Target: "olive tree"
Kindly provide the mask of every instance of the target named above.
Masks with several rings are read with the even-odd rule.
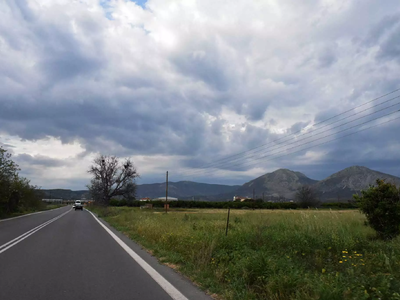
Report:
[[[296,201],[300,206],[301,207],[305,208],[312,207],[317,207],[319,204],[319,202],[317,194],[314,188],[308,185],[302,185],[297,191],[295,195],[295,199]]]
[[[369,225],[375,230],[379,238],[389,240],[394,238],[400,234],[400,188],[397,188],[395,184],[389,183],[378,179],[376,182],[377,186],[371,186],[367,189],[361,192],[361,196],[357,195],[353,196],[357,202],[360,210],[365,214]]]
[[[139,176],[139,175],[133,163],[129,158],[122,162],[121,163],[119,158],[115,156],[108,156],[99,154],[94,160],[93,164],[88,171],[92,176],[91,182],[88,186],[91,195],[95,201],[101,205],[108,206],[112,197],[122,197],[129,200],[134,199],[136,191],[136,185],[135,181]]]

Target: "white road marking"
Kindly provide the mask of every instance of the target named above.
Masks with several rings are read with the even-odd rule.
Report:
[[[31,235],[55,221],[62,217],[71,211],[73,209],[70,209],[70,210],[46,222],[45,222],[38,226],[28,231],[14,239],[0,246],[0,254],[19,243]]]
[[[32,213],[26,214],[19,216],[10,218],[2,219],[1,218],[0,222],[3,222],[16,219],[28,216],[42,213],[51,211],[62,208],[64,207],[60,207],[58,208],[52,209],[50,210],[46,210]]]
[[[103,224],[99,220],[93,213],[87,210],[95,219],[120,246],[140,265],[168,294],[175,300],[189,300],[185,296],[153,268],[146,262],[135,252],[118,237],[108,228]]]

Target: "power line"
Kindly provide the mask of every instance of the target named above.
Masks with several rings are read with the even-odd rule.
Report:
[[[397,110],[384,115],[353,126],[342,130],[311,141],[303,144],[286,149],[286,151],[300,147],[326,138],[333,135],[352,129],[356,127],[361,126],[366,124],[399,112],[400,112],[400,110]],[[289,153],[284,154],[280,156],[274,157],[263,161],[267,161],[285,156],[305,150],[324,144],[341,138],[349,136],[362,131],[382,125],[395,120],[400,119],[400,117],[398,117],[385,122],[380,123],[369,127],[364,129],[359,130],[344,136],[338,137],[325,142],[313,145],[307,148],[300,149],[300,150]],[[252,160],[252,161],[246,163],[251,163],[261,159],[279,154],[280,153],[274,153],[276,154],[271,154],[262,156]],[[203,174],[207,174],[209,172],[214,170],[210,169],[209,170],[205,170]],[[235,165],[230,165],[232,166],[236,166],[241,164],[233,164]],[[251,164],[250,165],[246,165],[246,167],[249,167],[253,165]],[[201,174],[196,174],[199,175]]]
[[[341,124],[310,136],[299,140],[295,140],[294,142],[287,144],[285,143],[290,141],[286,141],[281,145],[282,143],[268,147],[267,149],[273,147],[271,148],[276,148],[279,144],[280,146],[276,149],[272,149],[267,152],[267,153],[273,151],[283,148],[288,146],[311,138],[329,131],[343,126],[377,113],[400,104],[400,102],[399,102],[389,106],[385,107],[382,109],[375,111],[371,113],[352,120]],[[228,162],[222,163],[217,164],[214,168],[218,166],[218,167],[222,168],[229,163],[230,164],[236,161],[243,160],[255,157],[258,155],[256,153],[261,151],[258,150],[251,155],[249,156],[240,157],[232,160]],[[196,170],[187,176],[196,175],[199,173],[204,172],[205,168],[204,168],[200,170]],[[302,135],[306,135],[321,129],[320,127],[319,129],[304,134]],[[335,122],[330,124],[328,125],[331,125],[335,123],[337,122]],[[361,124],[357,125],[355,126],[361,126],[359,125]],[[354,125],[353,127],[350,128],[354,128]],[[212,167],[207,168],[208,169]]]
[[[324,139],[331,136],[336,135],[342,132],[347,131],[354,128],[364,125],[391,115],[399,112],[400,110],[396,110],[398,111],[391,112],[387,114],[364,122],[344,129],[337,132],[335,132],[308,142],[286,149],[286,151],[293,149],[295,149],[303,145],[306,145],[314,142],[320,140]],[[276,155],[277,154],[279,154],[280,153],[276,153],[274,154],[270,154],[259,157],[254,159],[254,161],[257,160]],[[234,165],[231,166],[237,166],[238,164]],[[274,150],[278,150],[280,149],[276,149]]]
[[[278,158],[292,154],[306,150],[310,149],[314,147],[329,143],[330,142],[353,135],[360,132],[365,131],[369,129],[377,127],[396,120],[400,119],[400,117],[397,117],[381,123],[356,131],[343,136],[338,137],[321,143],[311,146],[310,147],[301,149],[293,152],[276,157],[273,158],[274,159]],[[271,159],[265,160],[268,161],[272,159],[272,158]]]
[[[202,172],[202,169],[207,169],[212,167],[214,168],[218,166],[223,167],[225,164],[234,162],[238,160],[243,160],[249,158],[255,157],[255,154],[268,149],[273,148],[279,145],[287,146],[310,138],[314,136],[319,135],[328,131],[348,124],[377,113],[382,111],[400,104],[400,102],[394,104],[360,117],[344,123],[324,131],[315,134],[310,136],[285,145],[286,142],[290,142],[287,140],[270,146],[266,148],[256,150],[251,153],[250,151],[244,156],[233,159],[226,162],[222,162],[214,164],[206,168],[202,168],[194,171],[193,174],[194,176],[198,172]],[[391,101],[395,99],[400,98],[400,96],[395,97],[383,102],[361,111],[353,114],[347,117],[343,118],[331,123],[325,125],[321,127],[308,132],[306,132],[298,136],[299,137],[313,133],[326,127],[347,119],[354,116],[376,107]],[[249,156],[245,156],[248,154],[253,154]],[[286,138],[288,137],[283,137]]]
[[[265,146],[271,143],[274,143],[283,139],[294,135],[301,132],[302,130],[303,129],[300,130],[283,137],[277,139],[271,142],[266,143],[249,149],[217,160],[213,162],[208,163],[199,168],[201,169],[206,168],[207,168],[216,163],[220,161],[230,160],[229,159],[249,152],[254,150]],[[361,107],[378,100],[385,97],[398,91],[400,91],[400,88],[397,89],[390,92],[373,99],[353,108],[345,111],[341,113],[324,120],[317,123],[312,126],[313,127],[317,126],[328,121]]]

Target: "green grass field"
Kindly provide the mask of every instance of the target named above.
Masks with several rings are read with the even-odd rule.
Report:
[[[400,299],[400,237],[388,242],[376,240],[373,230],[366,226],[364,216],[355,210],[340,211],[318,210],[231,210],[229,233],[225,236],[227,210],[173,210],[166,214],[161,210],[143,210],[125,207],[113,207],[106,209],[91,208],[114,227],[142,245],[163,262],[177,269],[218,299],[390,299]]]

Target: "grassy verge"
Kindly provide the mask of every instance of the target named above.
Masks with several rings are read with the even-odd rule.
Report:
[[[91,208],[97,214],[119,230],[148,249],[163,262],[175,267],[205,289],[223,299],[400,299],[400,238],[387,242],[374,239],[374,232],[364,224],[365,218],[358,211],[305,211],[246,211],[236,210],[231,212],[229,234],[225,236],[226,210],[175,210],[166,214],[159,210],[141,210],[137,208],[113,207],[106,209]]]
[[[19,216],[36,212],[40,211],[44,211],[54,209],[65,206],[64,204],[44,204],[44,205],[38,208],[32,209],[27,209],[23,210],[10,214],[1,215],[0,218],[0,220]]]

